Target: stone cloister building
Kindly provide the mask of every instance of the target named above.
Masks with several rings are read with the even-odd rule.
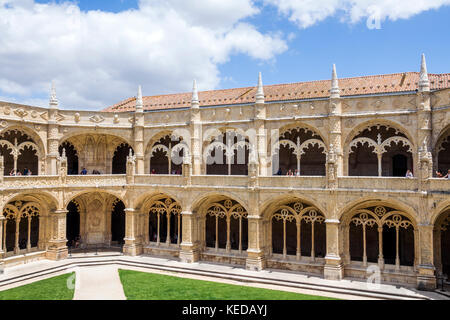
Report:
[[[434,289],[439,274],[450,274],[450,179],[437,178],[437,170],[446,175],[450,165],[450,74],[428,74],[423,56],[420,72],[338,79],[333,66],[332,80],[264,86],[260,75],[257,87],[198,92],[194,81],[193,93],[143,97],[139,87],[138,95],[99,112],[61,110],[53,86],[48,109],[4,102],[0,102],[0,220],[0,261],[6,266],[43,259],[65,259],[68,254],[68,246],[79,236],[83,247],[118,246],[128,255],[173,256],[185,262],[206,261],[241,265],[253,270],[268,268],[284,269],[315,274],[330,279],[356,278],[365,280],[379,269],[381,281]],[[10,175],[29,170],[31,175]],[[405,177],[407,170],[411,170],[414,177]]]

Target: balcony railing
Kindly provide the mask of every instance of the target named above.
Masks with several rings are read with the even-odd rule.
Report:
[[[59,176],[4,176],[3,182],[0,186],[0,190],[11,189],[35,189],[65,187],[121,187],[127,184],[126,175],[73,175],[67,176],[64,184]],[[364,190],[373,191],[378,190],[403,191],[414,192],[419,190],[420,180],[416,178],[390,177],[338,177],[338,188],[348,190]],[[260,189],[325,189],[327,185],[326,176],[260,176],[257,181]],[[249,177],[245,176],[210,175],[193,175],[190,180],[192,187],[200,187],[220,188],[224,187],[245,188],[249,185]],[[180,187],[185,185],[185,178],[180,175],[135,175],[133,183],[137,186],[161,186]],[[423,187],[432,192],[450,192],[450,180],[441,178],[430,178]]]

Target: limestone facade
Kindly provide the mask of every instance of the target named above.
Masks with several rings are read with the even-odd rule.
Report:
[[[356,278],[367,279],[377,270],[383,282],[393,282],[427,288],[435,288],[438,274],[449,269],[450,241],[448,227],[450,220],[450,180],[436,177],[437,169],[447,174],[450,162],[450,76],[441,74],[439,87],[431,85],[425,67],[415,89],[394,92],[354,95],[342,93],[334,70],[327,97],[306,99],[287,98],[269,102],[260,78],[253,102],[203,107],[195,85],[190,106],[146,111],[139,89],[135,110],[121,112],[60,110],[53,88],[49,109],[4,102],[0,103],[0,207],[1,211],[0,236],[1,262],[6,266],[45,258],[64,259],[68,254],[68,247],[78,236],[80,247],[120,246],[125,254],[134,255],[147,254],[172,256],[187,262],[204,261],[237,264],[253,270],[268,268],[285,269],[315,274],[330,279]],[[10,171],[26,169],[33,173],[29,176],[10,176]],[[289,170],[300,173],[296,176],[285,176]],[[406,169],[412,170],[413,177],[405,177]],[[361,86],[372,86],[368,79]],[[84,167],[89,172],[85,175],[80,174]],[[95,170],[102,174],[91,174]]]

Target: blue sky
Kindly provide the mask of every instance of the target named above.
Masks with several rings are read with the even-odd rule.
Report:
[[[450,50],[450,6],[447,0],[430,0],[434,5],[423,5],[421,1],[403,1],[414,9],[399,7],[385,0],[375,15],[379,20],[381,29],[369,29],[366,23],[372,9],[360,5],[348,8],[350,1],[345,0],[330,13],[323,9],[331,8],[334,1],[322,0],[323,7],[311,8],[306,1],[292,0],[287,7],[282,7],[277,0],[231,0],[221,8],[204,6],[205,0],[195,0],[200,9],[182,6],[180,0],[172,0],[163,5],[161,0],[142,0],[142,4],[134,0],[78,0],[68,9],[65,1],[22,0],[31,20],[36,19],[36,24],[30,24],[30,29],[20,26],[21,43],[11,40],[0,53],[0,99],[46,106],[49,82],[55,80],[61,105],[65,108],[100,109],[135,95],[137,85],[142,83],[145,95],[190,91],[192,78],[197,78],[200,90],[227,88],[256,85],[257,72],[262,71],[264,84],[272,84],[329,79],[332,63],[336,63],[339,77],[348,77],[419,70],[420,54],[425,52],[429,73],[450,73],[450,60],[447,55]],[[4,19],[14,26],[13,11],[21,8],[10,8],[7,0],[0,0],[0,24]],[[55,30],[48,27],[37,33],[44,38],[37,42],[34,28],[44,23],[46,12]],[[23,76],[14,74],[12,68],[2,67],[5,63],[23,68]],[[51,7],[42,7],[37,15],[35,6],[50,3]],[[67,24],[67,17],[76,17],[72,24]],[[6,34],[6,39],[14,39],[14,34]],[[22,48],[24,41],[33,44]],[[80,9],[79,13],[73,14],[73,8]],[[170,42],[164,30],[169,30]],[[139,33],[134,36],[134,26]]]

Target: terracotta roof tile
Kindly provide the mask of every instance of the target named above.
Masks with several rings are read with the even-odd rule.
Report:
[[[388,93],[413,91],[418,88],[419,72],[406,72],[402,73],[346,78],[339,79],[339,84],[341,96],[363,95],[367,94]],[[264,86],[265,102],[276,101],[282,101],[329,97],[330,94],[331,80],[316,81],[285,84],[270,85]],[[256,87],[250,87],[204,91],[199,92],[199,100],[200,106],[208,106],[227,105],[247,103],[254,103],[256,91]],[[159,110],[189,107],[191,99],[192,93],[186,93],[172,94],[143,97],[144,110]],[[450,88],[450,73],[445,74],[429,74],[430,86],[431,90]],[[132,97],[107,108],[102,111],[119,112],[134,111],[136,98]]]

